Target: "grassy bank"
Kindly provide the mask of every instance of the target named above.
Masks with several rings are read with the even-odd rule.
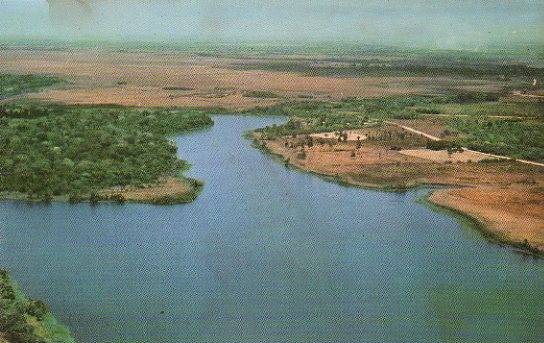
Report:
[[[143,188],[139,187],[125,187],[121,189],[108,190],[102,191],[88,200],[92,203],[96,203],[102,201],[107,201],[121,203],[129,202],[136,203],[143,203],[159,205],[164,205],[183,204],[193,202],[201,192],[204,186],[203,182],[195,179],[187,178],[181,173],[176,177],[171,177],[167,178]]]
[[[6,271],[0,269],[0,341],[2,341],[2,337],[10,343],[74,343],[75,341],[67,328],[58,323],[44,303],[40,301],[27,298],[20,290],[10,277]]]
[[[371,180],[367,178],[359,180],[355,180],[352,178],[348,178],[342,175],[323,174],[303,167],[280,153],[275,151],[268,146],[257,131],[252,132],[245,137],[252,141],[253,147],[272,157],[277,162],[282,164],[286,167],[298,172],[306,173],[320,178],[329,182],[333,182],[342,186],[349,187],[355,187],[363,189],[397,193],[402,193],[421,186],[429,186],[425,184],[416,182],[408,184],[404,183],[400,184],[388,182],[379,179]]]
[[[117,187],[147,187],[158,182],[163,177],[175,176],[187,164],[177,158],[177,147],[167,137],[212,125],[213,121],[205,112],[192,109],[146,109],[111,106],[71,106],[56,104],[23,102],[0,106],[0,150],[2,154],[0,161],[0,190],[5,194],[22,193],[32,200],[50,200],[60,197],[65,197],[74,202],[96,198],[101,190]]]

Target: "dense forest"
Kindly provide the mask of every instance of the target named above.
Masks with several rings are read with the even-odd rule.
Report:
[[[537,161],[544,162],[544,122],[540,121],[498,120],[489,120],[474,118],[463,118],[450,121],[450,126],[455,130],[464,134],[465,138],[462,140],[462,144],[471,149],[479,151],[504,155],[520,159],[527,159]]]
[[[68,196],[72,199],[82,199],[102,189],[117,186],[139,186],[157,181],[161,176],[174,176],[186,164],[178,159],[176,147],[166,136],[214,124],[211,118],[201,111],[189,109],[140,109],[108,106],[83,107],[41,103],[23,102],[0,106],[0,183],[0,191],[24,193],[33,198],[48,200],[55,196]]]

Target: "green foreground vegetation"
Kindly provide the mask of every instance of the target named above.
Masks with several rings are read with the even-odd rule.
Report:
[[[74,343],[75,341],[67,328],[59,324],[54,318],[45,304],[39,300],[27,299],[11,279],[6,271],[0,269],[0,342],[2,334],[10,343]]]
[[[165,176],[176,176],[185,163],[177,158],[177,148],[166,136],[212,125],[211,117],[201,111],[192,109],[144,109],[104,106],[81,107],[55,104],[22,102],[3,105],[0,109],[0,150],[3,157],[0,161],[0,191],[7,193],[15,192],[25,194],[32,199],[50,200],[57,196],[67,196],[72,202],[96,197],[98,191],[112,187],[141,186],[152,183]]]
[[[55,77],[49,76],[26,75],[22,75],[0,74],[0,99],[25,93],[37,91],[43,88],[52,86],[61,82],[61,80]]]

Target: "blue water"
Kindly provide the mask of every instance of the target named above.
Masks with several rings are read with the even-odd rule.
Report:
[[[190,176],[206,181],[204,191],[193,204],[163,207],[147,205],[31,204],[24,202],[0,202],[0,265],[8,268],[27,294],[45,300],[58,318],[70,328],[81,343],[102,342],[264,342],[544,342],[544,262],[487,242],[476,232],[445,213],[436,212],[416,202],[427,190],[391,193],[345,187],[302,172],[291,170],[253,147],[241,134],[246,130],[281,122],[285,119],[269,117],[216,116],[214,128],[177,138],[181,156],[193,164]]]

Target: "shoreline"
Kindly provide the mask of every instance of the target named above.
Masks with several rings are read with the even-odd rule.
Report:
[[[0,299],[2,303],[1,309],[3,313],[0,317],[0,324],[3,328],[0,332],[0,343],[9,342],[41,342],[74,343],[76,342],[68,328],[57,320],[46,305],[42,301],[29,298],[22,290],[18,284],[9,274],[6,270],[0,268]]]
[[[405,192],[422,188],[427,188],[440,187],[439,189],[430,190],[421,203],[430,208],[449,212],[450,215],[456,214],[469,221],[471,228],[477,231],[487,240],[492,243],[502,246],[506,246],[516,252],[539,258],[544,258],[544,249],[540,249],[526,241],[517,240],[506,235],[502,232],[493,228],[493,224],[480,217],[451,205],[444,204],[437,201],[432,196],[436,194],[462,188],[471,188],[470,186],[459,184],[455,185],[450,183],[431,183],[423,181],[416,181],[400,186],[385,182],[377,183],[357,181],[351,178],[336,174],[328,174],[305,168],[303,165],[294,163],[279,152],[272,150],[267,144],[263,145],[259,139],[253,133],[250,138],[256,148],[271,156],[278,162],[283,163],[286,167],[295,169],[299,171],[317,176],[323,179],[337,183],[347,187],[354,187],[369,190],[388,192]]]
[[[527,239],[521,240],[510,237],[504,231],[499,228],[499,221],[486,219],[475,211],[465,210],[462,209],[462,204],[449,201],[440,197],[447,196],[449,191],[456,190],[450,187],[430,192],[426,197],[425,202],[430,205],[456,213],[471,220],[475,224],[474,227],[488,240],[501,246],[506,245],[518,252],[537,257],[544,258],[544,249],[541,249],[529,243]]]
[[[126,203],[158,205],[165,205],[186,204],[195,201],[203,189],[204,183],[199,180],[182,176],[168,177],[150,186],[139,188],[130,186],[119,189],[102,190],[94,195],[85,195],[74,199],[67,195],[55,196],[47,201],[37,198],[29,198],[27,194],[12,192],[6,192],[0,193],[0,201],[20,201],[32,204],[55,203],[66,203],[75,204],[88,203],[92,204],[109,203],[117,203],[122,204]]]

